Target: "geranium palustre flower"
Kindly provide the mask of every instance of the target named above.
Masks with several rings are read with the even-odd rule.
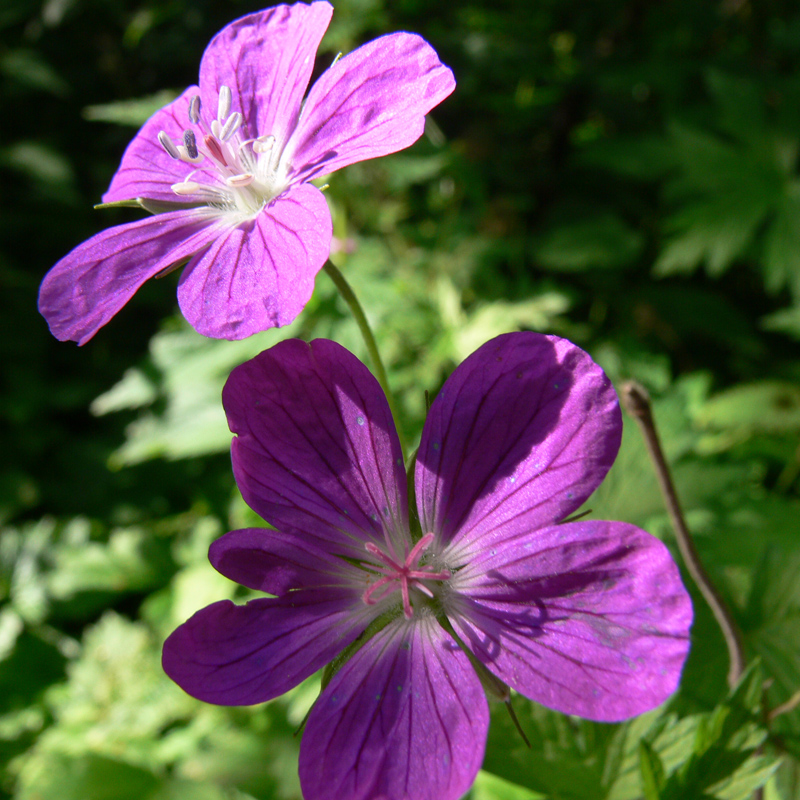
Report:
[[[620,442],[621,418],[613,386],[586,353],[564,339],[531,333],[502,335],[481,347],[455,370],[430,408],[414,468],[411,508],[400,445],[385,396],[373,376],[352,354],[334,342],[286,340],[234,370],[222,395],[232,431],[234,475],[247,503],[278,530],[250,529],[231,532],[211,545],[210,561],[222,574],[243,585],[275,595],[239,606],[224,600],[199,611],[166,640],[162,659],[166,672],[192,696],[221,705],[253,704],[276,697],[332,661],[331,676],[307,719],[300,750],[300,779],[305,800],[456,800],[469,788],[483,760],[489,715],[481,679],[489,678],[555,710],[596,720],[619,721],[658,706],[675,690],[688,649],[692,609],[675,564],[663,543],[631,524],[586,519],[562,523],[598,486],[614,460]]]
[[[214,37],[202,57],[198,87],[191,87],[146,123],[128,147],[103,202],[137,201],[156,216],[106,230],[74,249],[47,274],[40,289],[39,307],[56,338],[84,343],[112,318],[146,280],[188,261],[180,280],[177,300],[186,319],[203,335],[236,340],[293,321],[311,297],[315,277],[328,257],[332,233],[330,212],[323,194],[308,181],[359,161],[389,154],[409,146],[422,135],[426,113],[452,92],[455,84],[451,71],[441,64],[434,50],[416,34],[396,33],[374,40],[335,62],[306,93],[317,49],[334,10],[328,2],[275,7],[235,21]]]

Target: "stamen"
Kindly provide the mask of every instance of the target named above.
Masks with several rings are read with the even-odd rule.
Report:
[[[188,112],[189,118],[192,124],[196,124],[199,122],[201,106],[201,99],[199,95],[194,95],[191,99]]]
[[[189,156],[193,160],[198,157],[198,152],[196,140],[194,132],[190,130],[186,130],[184,133],[184,145]]]
[[[219,142],[213,136],[204,136],[204,143],[213,158],[222,166],[228,166],[228,163],[222,150]]]
[[[220,130],[221,130],[220,126],[219,121],[215,119],[210,123],[210,128],[212,135],[216,138],[220,138]]]
[[[180,196],[194,194],[200,190],[200,184],[191,181],[172,184],[171,188],[174,193]]]
[[[225,120],[228,116],[230,112],[232,96],[231,88],[223,84],[220,88],[218,103],[218,111],[217,120]]]
[[[242,116],[240,112],[233,112],[228,118],[222,128],[218,136],[219,139],[225,140],[229,139],[232,134],[238,129],[242,122]]]
[[[198,198],[204,198],[210,202],[228,204],[231,200],[231,195],[224,190],[216,187],[187,180],[171,186],[172,191],[179,196],[192,195]]]
[[[180,153],[171,139],[164,131],[160,131],[158,135],[158,140],[168,155],[177,160],[180,160]]]
[[[249,186],[255,179],[253,174],[249,173],[243,173],[243,174],[232,176],[226,178],[226,184],[234,188],[239,188]]]
[[[253,151],[259,154],[271,152],[275,142],[275,137],[272,135],[264,135],[258,137],[253,143]]]

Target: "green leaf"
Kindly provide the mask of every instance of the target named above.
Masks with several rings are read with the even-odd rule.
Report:
[[[481,770],[478,775],[469,795],[470,800],[546,800],[546,795],[532,791],[526,788],[507,781],[489,772]]]
[[[770,292],[778,292],[786,286],[790,287],[795,298],[800,297],[800,181],[794,180],[787,184],[787,188],[779,203],[775,217],[766,234],[762,265],[764,272],[766,289]]]
[[[760,656],[766,672],[774,681],[767,693],[768,706],[773,708],[786,700],[800,688],[800,550],[774,546],[767,549],[755,574],[752,590],[742,621],[748,645]],[[800,748],[797,743],[800,732],[800,710],[796,709],[777,718],[771,728],[787,736],[786,743],[796,755],[800,754]]]
[[[76,758],[61,754],[53,755],[44,762],[36,760],[28,762],[20,777],[20,786],[15,796],[20,800],[108,800],[146,800],[158,787],[159,781],[150,771],[110,757],[88,754]]]
[[[160,332],[150,342],[151,364],[146,374],[144,369],[129,370],[113,388],[96,399],[91,407],[96,415],[127,408],[141,407],[157,398],[165,398],[164,409],[143,410],[140,417],[129,425],[126,431],[126,442],[112,454],[109,464],[116,469],[158,457],[178,459],[226,451],[230,446],[231,436],[220,400],[222,388],[230,372],[235,366],[256,355],[270,345],[296,334],[298,323],[276,331],[269,331],[241,341],[214,340],[200,336],[182,321],[179,329]]]
[[[764,674],[757,663],[750,666],[728,698],[709,714],[701,715],[692,756],[667,778],[660,800],[686,800],[690,798],[714,798],[720,800],[746,800],[752,791],[765,783],[778,764],[778,760],[771,756],[756,756],[757,749],[764,741],[767,732],[759,725],[759,708]]]
[[[600,269],[624,268],[633,264],[641,255],[645,242],[644,235],[630,227],[617,215],[608,213],[561,225],[546,233],[533,248],[533,257],[540,264],[550,270],[567,272]]]
[[[642,784],[645,800],[660,800],[660,791],[665,783],[665,774],[663,765],[658,755],[646,741],[642,739],[639,743],[639,754]]]
[[[154,114],[175,99],[178,94],[173,91],[163,90],[154,94],[139,98],[114,102],[100,105],[93,105],[85,107],[83,111],[84,118],[91,121],[98,121],[139,128]]]
[[[668,198],[682,203],[666,223],[671,235],[654,265],[654,273],[661,276],[692,271],[704,261],[711,276],[719,276],[743,253],[753,240],[758,229],[770,212],[777,207],[785,191],[786,173],[776,154],[771,160],[751,145],[725,141],[717,136],[673,122],[670,131],[680,169],[676,176],[669,181],[666,188]]]
[[[748,437],[759,433],[772,434],[785,434],[800,431],[800,386],[789,382],[772,380],[739,385],[719,393],[706,400],[694,415],[695,422],[702,426],[719,430],[726,430],[736,437]]]

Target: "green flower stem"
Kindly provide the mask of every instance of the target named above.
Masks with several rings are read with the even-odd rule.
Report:
[[[745,658],[740,631],[729,609],[705,570],[686,524],[670,472],[662,449],[652,413],[650,398],[645,388],[635,381],[627,381],[621,388],[620,395],[622,403],[626,410],[638,423],[650,456],[686,568],[711,609],[724,637],[729,654],[728,684],[732,688],[737,684],[744,670]]]
[[[358,325],[372,362],[375,376],[379,382],[387,398],[394,419],[404,459],[407,451],[405,438],[401,429],[400,421],[394,396],[390,389],[386,372],[378,350],[376,342],[363,309],[354,292],[342,274],[332,262],[328,259],[323,268],[335,285],[342,297],[349,307]]]

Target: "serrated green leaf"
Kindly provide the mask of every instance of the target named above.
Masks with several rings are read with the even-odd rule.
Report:
[[[800,182],[793,180],[787,184],[785,192],[779,203],[776,214],[765,235],[763,262],[762,263],[767,291],[776,292],[787,286],[791,288],[795,298],[800,297]]]

